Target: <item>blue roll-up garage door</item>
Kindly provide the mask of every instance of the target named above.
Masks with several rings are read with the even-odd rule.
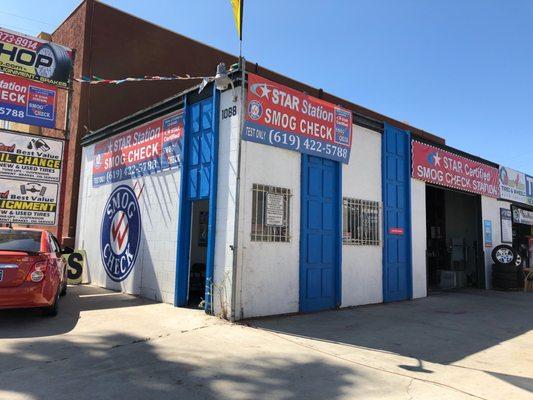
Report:
[[[385,123],[382,150],[383,169],[382,167],[383,183],[384,240],[383,267],[383,296],[385,302],[397,301],[409,299],[412,295],[411,240],[410,207],[410,166],[411,162],[410,141],[410,133]]]

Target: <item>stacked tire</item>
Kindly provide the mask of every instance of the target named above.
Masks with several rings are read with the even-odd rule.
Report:
[[[492,279],[493,287],[506,290],[511,289],[519,289],[523,287],[523,282],[524,276],[521,259],[517,252],[510,246],[506,245],[499,245],[494,248],[492,252],[492,258],[494,262],[492,270]]]

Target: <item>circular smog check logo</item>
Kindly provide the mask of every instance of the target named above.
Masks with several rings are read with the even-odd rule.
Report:
[[[256,120],[260,119],[262,115],[263,111],[263,109],[262,105],[259,101],[253,100],[249,102],[248,109],[248,115],[249,115],[251,119]]]
[[[138,254],[140,242],[141,228],[141,223],[140,210],[136,195],[130,187],[125,185],[121,185],[114,189],[106,203],[101,226],[101,256],[104,268],[109,278],[116,282],[121,282],[127,277],[133,268]]]

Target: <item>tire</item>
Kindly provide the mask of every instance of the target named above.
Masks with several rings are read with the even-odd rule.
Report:
[[[514,266],[516,261],[517,253],[511,246],[507,245],[499,245],[494,248],[492,252],[492,258],[495,263],[501,265],[505,265]]]
[[[497,288],[506,289],[519,289],[523,287],[523,283],[521,281],[511,280],[498,280],[493,282],[493,286]]]
[[[58,292],[55,297],[54,303],[50,306],[42,309],[43,315],[47,317],[53,317],[57,316],[59,308],[59,300],[60,292],[58,289]]]
[[[48,56],[51,55],[54,60],[53,69],[51,72],[47,71],[37,68],[37,74],[46,78],[56,81],[69,82],[70,73],[72,66],[72,61],[67,52],[64,48],[60,46],[47,43],[42,46],[37,53],[39,54],[44,53]]]
[[[65,296],[67,293],[67,268],[65,268],[64,278],[64,282],[61,288],[60,295],[61,296]]]
[[[513,272],[514,273],[518,273],[522,271],[522,267],[518,267],[515,265],[505,265],[493,264],[492,269],[493,274],[496,273],[509,273]]]
[[[521,267],[522,263],[522,258],[519,253],[518,255],[517,253],[516,261],[515,262],[515,266],[520,267]]]
[[[493,279],[497,281],[500,280],[514,280],[519,281],[523,280],[523,278],[521,274],[516,272],[498,272],[493,275]]]

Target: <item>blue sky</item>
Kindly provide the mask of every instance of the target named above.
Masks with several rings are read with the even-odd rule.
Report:
[[[446,138],[449,145],[533,175],[533,130],[530,120],[533,116],[533,1],[525,0],[430,0],[245,0],[244,27],[244,56],[259,64],[430,132]],[[164,27],[226,51],[238,54],[238,45],[229,0],[105,0],[106,3]],[[27,0],[23,1],[2,1],[0,8],[0,25],[31,34],[53,30],[80,2],[70,0]]]

